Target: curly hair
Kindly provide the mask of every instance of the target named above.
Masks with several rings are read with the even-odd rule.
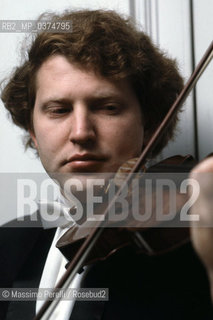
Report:
[[[72,22],[72,28],[71,32],[61,33],[53,33],[43,32],[39,33],[29,49],[27,58],[23,65],[17,68],[8,83],[3,90],[1,98],[5,106],[9,111],[15,124],[24,129],[28,133],[26,146],[34,147],[31,139],[29,135],[29,130],[33,130],[33,121],[32,117],[36,94],[36,75],[43,62],[51,56],[58,54],[66,57],[70,63],[74,63],[85,70],[92,70],[106,78],[116,80],[127,79],[132,87],[140,103],[144,120],[145,132],[146,140],[150,137],[165,115],[178,94],[181,90],[184,82],[178,72],[175,61],[169,58],[155,46],[144,32],[138,31],[130,18],[127,19],[112,11],[94,10],[82,10],[80,11],[66,12],[62,15],[51,15],[52,21],[66,20]],[[165,133],[153,151],[153,156],[158,154],[167,143],[174,136],[174,131],[178,116],[176,115]]]

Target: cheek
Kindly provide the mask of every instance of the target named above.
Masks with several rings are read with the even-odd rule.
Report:
[[[109,132],[108,135],[108,141],[111,146],[113,146],[116,154],[122,156],[130,157],[134,157],[139,156],[142,150],[144,132],[143,127],[141,122],[135,121],[133,124],[131,121],[128,123],[123,123],[116,127],[117,129],[111,130],[111,135]]]
[[[54,151],[55,150],[60,146],[64,136],[63,127],[64,126],[59,126],[51,124],[47,121],[42,121],[41,117],[38,123],[35,119],[34,124],[34,129],[36,140],[37,145],[40,150]]]
[[[126,134],[121,137],[120,136],[121,145],[120,143],[121,147],[120,148],[123,153],[125,153],[130,156],[134,157],[139,156],[142,150],[143,140],[143,136],[142,132],[138,132],[140,131],[136,132],[126,132]]]

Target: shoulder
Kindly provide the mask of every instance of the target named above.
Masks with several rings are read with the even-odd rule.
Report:
[[[4,225],[0,229],[0,253],[2,262],[0,266],[0,279],[7,279],[8,283],[12,281],[16,276],[29,257],[36,247],[40,246],[41,251],[43,250],[40,242],[45,242],[44,248],[47,244],[49,248],[55,230],[45,230],[39,225],[34,223],[30,223],[29,218],[30,217],[26,217],[24,223],[16,220],[11,221]]]

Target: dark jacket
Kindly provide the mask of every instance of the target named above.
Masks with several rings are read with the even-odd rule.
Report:
[[[190,243],[189,243],[171,252],[157,257],[149,257],[142,254],[138,255],[132,248],[124,248],[106,260],[99,262],[88,268],[82,282],[81,286],[86,288],[109,288],[109,301],[94,302],[76,301],[70,320],[86,320],[141,319],[145,320],[160,319],[179,319],[194,319],[207,320],[213,319],[213,314],[209,291],[209,285],[205,270],[195,253]],[[45,230],[35,227],[30,228],[0,228],[0,250],[1,256],[0,271],[0,287],[4,288],[11,287],[38,287],[47,254],[54,235],[54,230]],[[35,301],[19,302],[14,301],[10,303],[0,301],[0,319],[15,320],[28,320],[33,318],[35,310]],[[64,320],[62,314],[60,320]]]

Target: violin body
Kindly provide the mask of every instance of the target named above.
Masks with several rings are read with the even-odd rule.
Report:
[[[157,205],[155,196],[156,191],[151,194],[153,211],[149,219],[145,222],[137,221],[131,215],[125,221],[125,223],[119,224],[119,222],[113,223],[108,222],[98,241],[94,244],[93,248],[85,261],[85,265],[93,263],[99,260],[104,260],[122,248],[129,246],[133,248],[139,253],[145,253],[149,255],[156,255],[164,253],[177,247],[189,241],[189,226],[184,226],[172,227],[170,222],[159,223],[156,219],[156,215]],[[80,225],[75,225],[68,230],[58,241],[56,246],[69,261],[71,261],[85,240],[92,231],[95,226],[94,222],[86,221]],[[191,156],[174,156],[163,161],[156,165],[146,169],[146,173],[159,173],[178,173],[187,172],[196,164]],[[175,217],[171,222],[177,226],[180,220],[178,214],[181,208],[186,202],[188,198],[186,194],[178,193],[177,198]],[[140,177],[141,181],[140,198],[139,202],[140,206],[140,214],[143,215],[145,210],[145,198],[147,195],[143,184],[144,174],[144,170]],[[130,169],[129,162],[122,166],[122,170],[119,170],[114,179],[115,183],[118,184],[118,176],[124,180]],[[165,191],[163,195],[163,201],[164,215],[168,214],[168,203],[170,194]],[[102,213],[108,204],[104,203],[98,206],[98,211]],[[133,190],[129,190],[127,200],[131,203]],[[123,209],[118,205],[116,208],[117,212]],[[133,159],[130,163],[134,164]],[[132,208],[132,204],[129,206]]]

